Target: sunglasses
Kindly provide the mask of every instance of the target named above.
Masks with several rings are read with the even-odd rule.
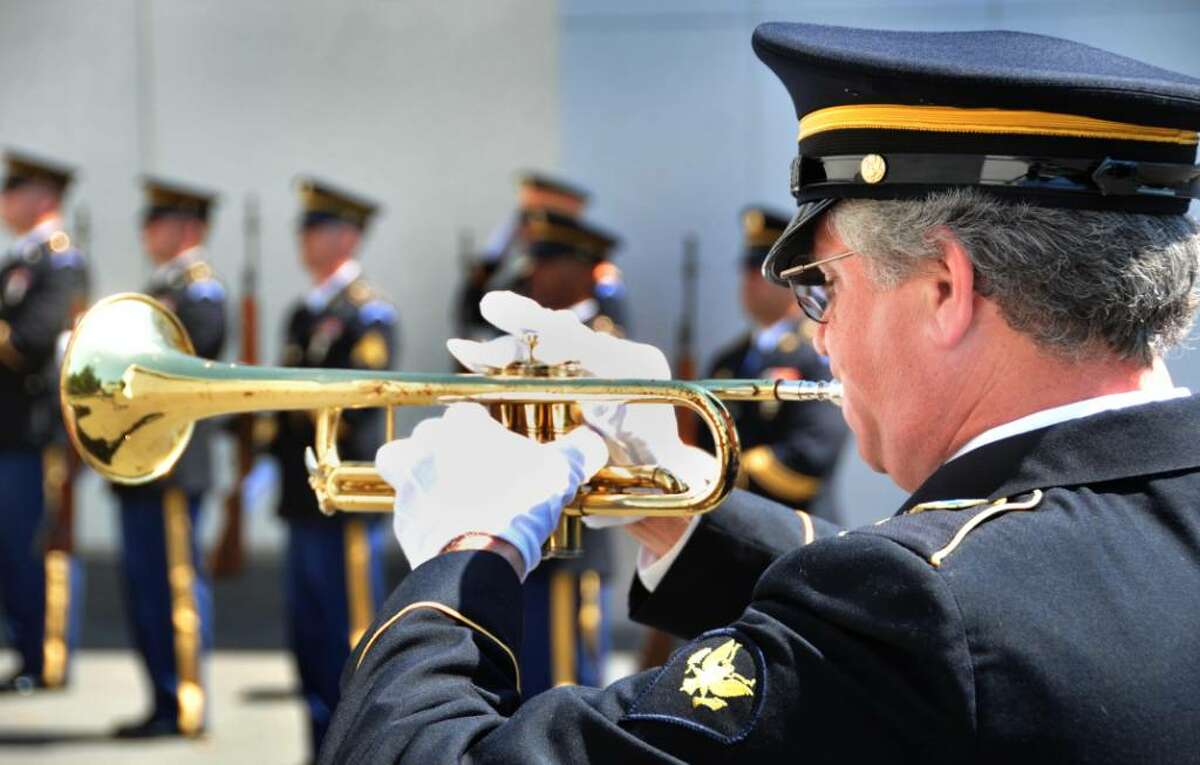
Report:
[[[817,323],[827,323],[825,316],[829,304],[828,295],[823,285],[802,283],[803,274],[828,263],[849,257],[856,253],[850,250],[826,258],[786,269],[778,275],[787,281],[799,306],[808,318]]]

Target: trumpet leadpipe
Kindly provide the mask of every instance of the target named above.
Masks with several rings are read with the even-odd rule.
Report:
[[[696,384],[704,388],[722,401],[765,401],[774,400],[788,402],[818,401],[840,405],[842,398],[842,384],[837,381],[742,379],[713,379],[696,381]]]

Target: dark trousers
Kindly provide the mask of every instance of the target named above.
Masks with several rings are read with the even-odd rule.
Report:
[[[78,642],[83,600],[83,572],[77,561],[62,552],[45,552],[46,517],[43,490],[42,451],[32,449],[0,451],[0,601],[11,641],[21,657],[21,673],[36,677],[50,686],[66,682],[70,657]]]
[[[557,561],[543,561],[527,578],[523,586],[524,616],[523,638],[519,657],[522,697],[527,699],[560,683],[565,683],[598,687],[602,685],[604,669],[610,649],[610,593],[608,584],[593,571],[578,571]]]
[[[207,702],[203,677],[204,662],[213,644],[212,593],[198,549],[196,526],[203,494],[185,495],[180,489],[155,485],[119,491],[123,568],[128,620],[153,692],[155,717],[175,718],[181,729],[189,733],[203,726],[207,715]]]
[[[313,756],[318,752],[340,695],[339,679],[350,652],[372,620],[385,595],[381,554],[384,525],[375,519],[340,516],[308,520],[290,520],[285,567],[285,593],[290,646],[295,659],[308,712]]]

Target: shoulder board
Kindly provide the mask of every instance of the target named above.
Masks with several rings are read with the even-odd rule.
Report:
[[[983,499],[954,499],[923,503],[915,506],[903,515],[886,518],[870,526],[843,533],[866,533],[887,537],[916,553],[934,567],[940,567],[948,556],[959,548],[968,535],[984,523],[1009,512],[1035,509],[1042,501],[1045,493],[1038,489],[1016,497],[1004,497],[993,500]]]
[[[385,300],[377,298],[359,306],[359,320],[365,324],[391,324],[396,322],[397,312],[394,306]]]

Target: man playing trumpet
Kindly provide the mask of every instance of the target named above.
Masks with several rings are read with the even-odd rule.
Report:
[[[629,526],[644,546],[631,600],[635,617],[692,640],[663,666],[600,689],[558,688],[523,703],[513,648],[521,636],[520,581],[539,561],[539,546],[580,484],[612,457],[672,465],[680,449],[671,423],[640,407],[612,407],[558,441],[539,445],[502,429],[479,407],[458,406],[380,451],[376,464],[397,490],[396,531],[415,569],[386,604],[345,667],[342,700],[321,756],[325,762],[543,761],[566,762],[987,761],[1185,762],[1200,748],[1200,638],[1195,627],[1200,607],[1200,456],[1195,447],[1200,401],[1173,385],[1162,355],[1185,335],[1195,313],[1200,231],[1184,214],[1200,190],[1196,153],[1200,81],[1065,40],[1007,32],[932,34],[768,23],[755,31],[754,49],[787,86],[800,120],[799,152],[791,178],[799,212],[764,262],[766,276],[792,285],[802,308],[819,325],[814,340],[844,385],[844,412],[864,460],[912,493],[895,515],[876,525],[831,536],[823,523],[807,545],[801,521],[784,508],[737,493],[701,521],[647,520]],[[652,348],[602,339],[563,316],[499,295],[484,301],[483,314],[506,333],[539,331],[548,362],[570,357],[598,376],[665,376],[666,360]],[[507,343],[457,347],[460,357],[502,357]]]

